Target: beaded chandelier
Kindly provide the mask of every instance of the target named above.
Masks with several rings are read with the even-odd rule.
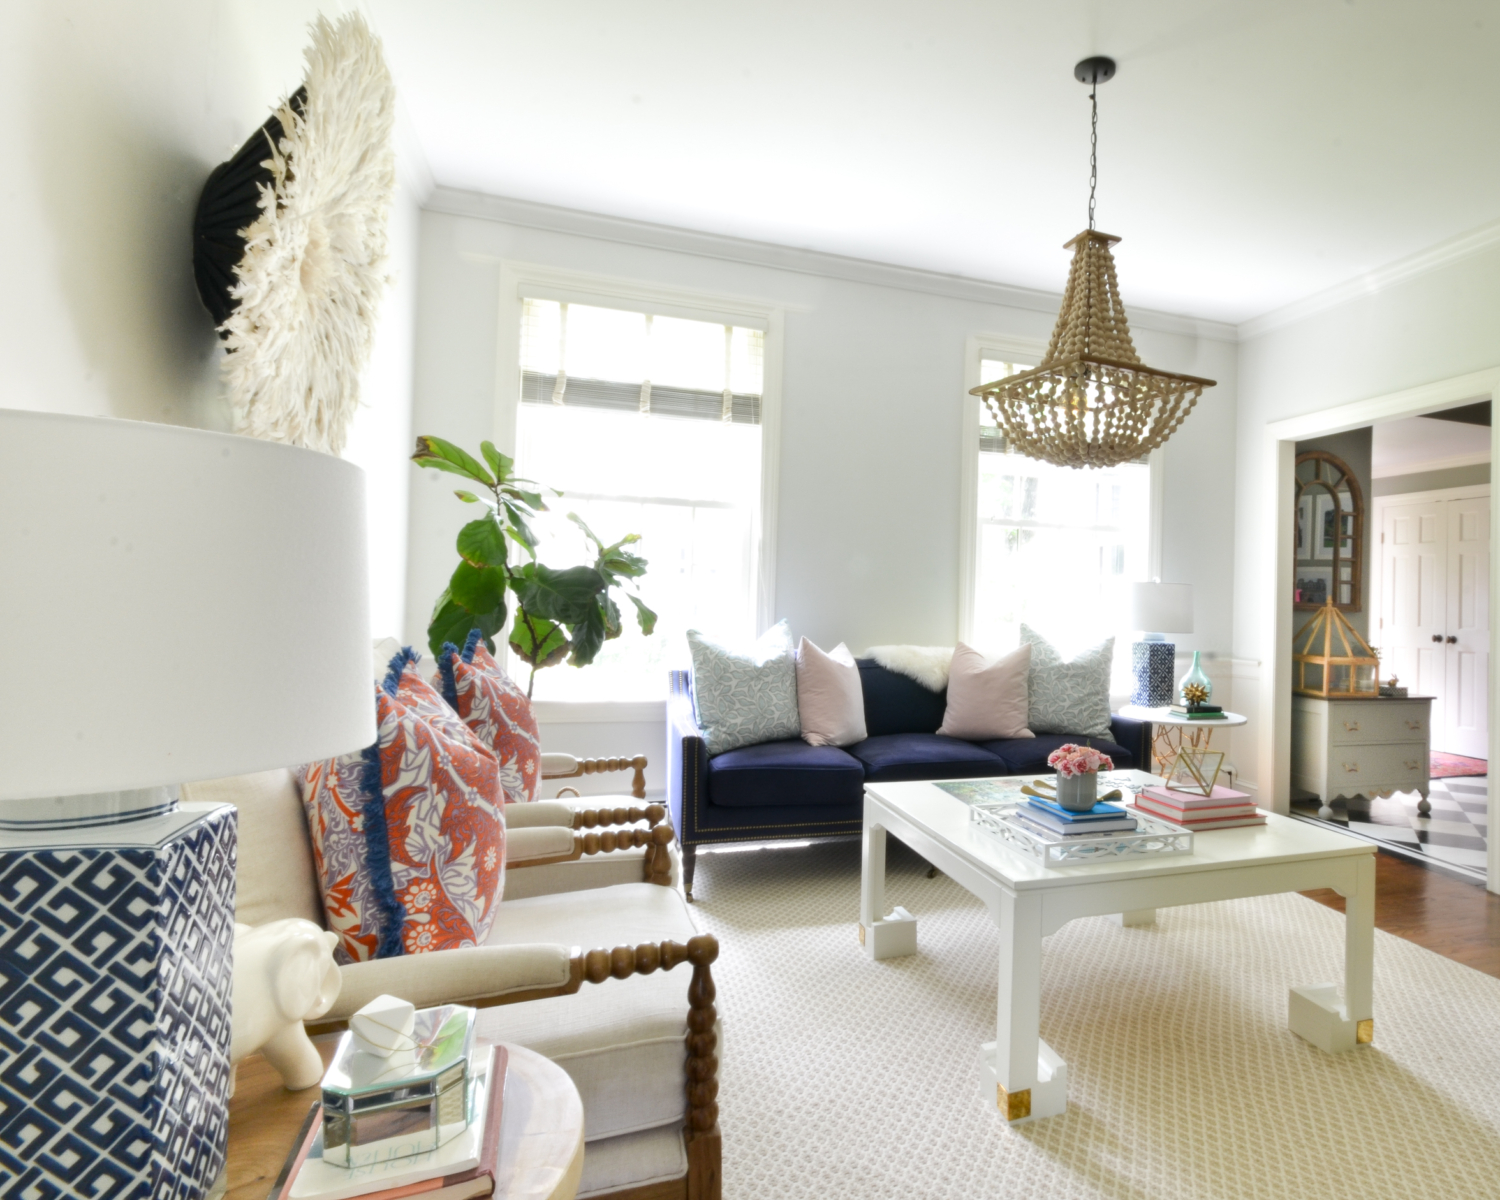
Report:
[[[1061,466],[1101,468],[1139,459],[1164,443],[1179,427],[1206,388],[1215,386],[1215,381],[1157,370],[1143,365],[1134,348],[1119,291],[1111,249],[1120,238],[1094,230],[1095,191],[1097,182],[1097,84],[1114,76],[1115,63],[1097,56],[1075,66],[1075,77],[1090,85],[1092,116],[1089,227],[1066,244],[1074,253],[1058,321],[1040,366],[973,389],[984,400],[1014,451]]]

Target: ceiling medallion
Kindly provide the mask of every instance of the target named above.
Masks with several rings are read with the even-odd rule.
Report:
[[[1014,451],[1061,466],[1101,468],[1139,459],[1164,443],[1179,427],[1205,389],[1216,385],[1215,381],[1144,367],[1135,351],[1120,294],[1110,247],[1121,239],[1093,229],[1097,177],[1097,84],[1112,78],[1117,66],[1112,59],[1094,56],[1076,65],[1075,78],[1091,86],[1091,161],[1088,228],[1065,245],[1074,252],[1058,321],[1039,367],[972,389],[984,400]]]

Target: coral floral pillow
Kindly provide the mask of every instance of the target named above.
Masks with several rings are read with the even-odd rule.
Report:
[[[485,747],[491,748],[498,764],[506,803],[534,801],[540,780],[539,730],[530,700],[480,643],[480,630],[472,631],[462,651],[450,643],[445,645],[438,665],[443,696]]]
[[[393,659],[385,681],[376,688],[378,740],[364,751],[302,768],[299,777],[329,928],[340,937],[336,957],[345,962],[475,946],[486,940],[503,887],[505,835],[498,767],[494,757],[415,669],[416,655],[407,648]]]

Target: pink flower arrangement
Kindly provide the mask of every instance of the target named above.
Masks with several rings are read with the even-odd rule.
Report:
[[[1069,743],[1063,745],[1049,755],[1047,762],[1060,776],[1071,777],[1093,772],[1103,769],[1113,769],[1114,764],[1108,756],[1090,747]]]

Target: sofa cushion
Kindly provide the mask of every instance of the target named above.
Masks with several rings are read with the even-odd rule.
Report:
[[[686,632],[693,665],[693,692],[697,724],[702,732],[709,757],[748,745],[800,736],[801,728],[797,701],[795,657],[786,624],[783,620],[768,630],[752,646],[735,648],[720,643],[693,629]]]
[[[763,743],[730,751],[709,759],[707,766],[707,800],[714,805],[736,807],[794,806],[857,803],[862,799],[865,768],[843,749],[830,746],[812,746],[799,739]]]
[[[494,659],[480,640],[481,630],[472,630],[462,650],[450,643],[443,646],[436,683],[446,702],[455,710],[482,744],[491,749],[497,762],[505,804],[535,801],[541,777],[538,723],[529,697]]]
[[[1065,661],[1059,649],[1023,622],[1020,627],[1020,641],[1031,645],[1031,662],[1028,680],[1029,702],[1029,728],[1035,733],[1071,733],[1076,736],[1108,737],[1111,731],[1110,686],[1114,641],[1113,636]]]
[[[858,663],[864,702],[866,730],[871,738],[894,734],[915,733],[934,734],[943,721],[946,707],[946,691],[935,692],[912,679],[882,666],[871,659],[859,659]]]
[[[378,739],[370,748],[298,769],[298,780],[306,813],[328,927],[340,937],[335,956],[343,963],[436,950],[455,950],[484,940],[503,886],[505,834],[498,769],[494,756],[414,668],[415,656],[408,648],[395,657],[386,678],[375,690]]]
[[[925,779],[946,779],[1001,775],[1007,772],[1006,763],[988,750],[965,741],[933,733],[900,733],[870,737],[847,748],[848,752],[864,764],[867,778],[873,781],[891,781]]]
[[[938,732],[952,737],[978,741],[994,738],[1023,738],[1033,736],[1028,727],[1028,677],[1031,647],[1024,644],[1008,654],[992,661],[979,651],[959,642],[952,657],[944,721]]]
[[[482,1038],[521,1044],[553,1060],[571,1076],[584,1102],[586,1140],[591,1141],[683,1121],[686,1109],[684,1064],[691,965],[685,963],[672,970],[584,986],[575,994],[481,1009],[476,1029]],[[638,883],[503,902],[499,908],[486,945],[553,943],[584,948],[610,948],[673,940],[683,943],[698,933],[681,894],[676,889]]]
[[[842,642],[831,652],[824,652],[807,638],[802,637],[796,657],[797,696],[802,739],[812,745],[844,746],[867,737],[860,675],[853,657]]]
[[[1061,745],[1071,742],[1083,744],[1085,739],[1077,735],[1055,734],[1038,734],[1031,738],[990,740],[979,743],[982,748],[1004,760],[1013,774],[1052,773],[1052,768],[1046,764],[1048,756]],[[1135,766],[1134,757],[1127,749],[1110,740],[1097,737],[1089,737],[1086,744],[1110,756],[1116,769],[1129,769]]]

